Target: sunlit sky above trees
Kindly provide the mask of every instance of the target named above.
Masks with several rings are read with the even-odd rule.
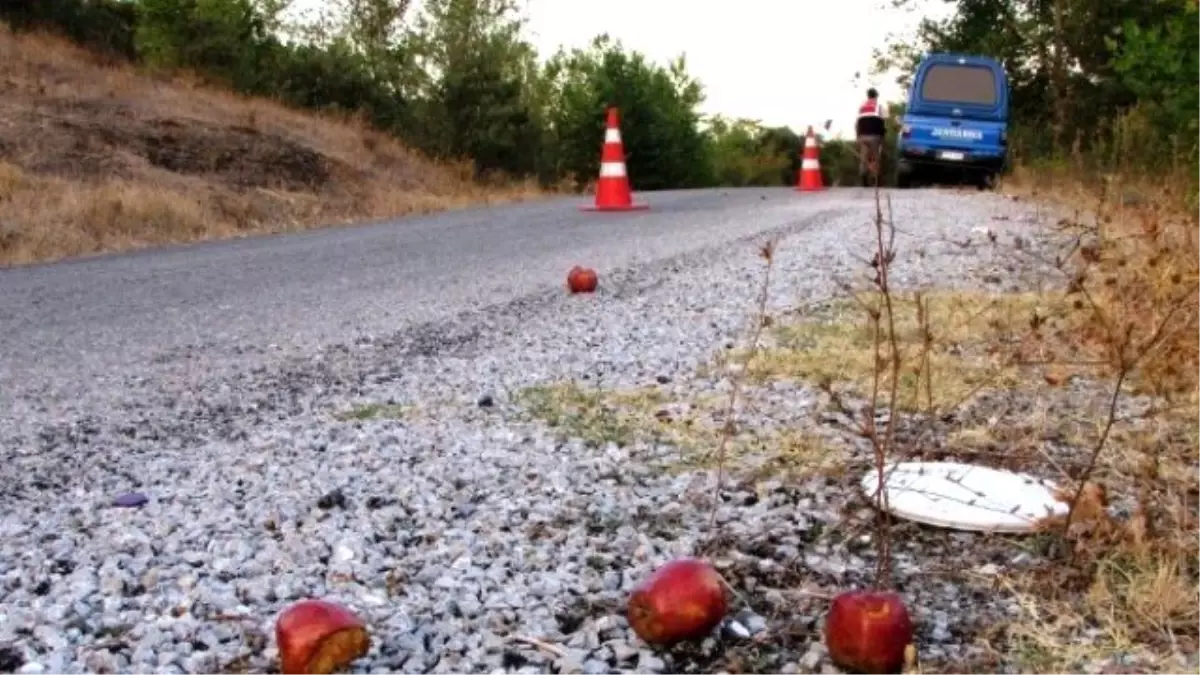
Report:
[[[760,119],[767,125],[789,125],[801,132],[809,123],[817,127],[832,117],[832,131],[851,134],[856,110],[868,85],[877,87],[888,100],[898,100],[902,95],[891,77],[869,77],[872,46],[882,46],[889,32],[905,32],[915,26],[921,15],[914,11],[891,9],[889,0],[837,0],[828,3],[815,0],[740,0],[731,3],[690,0],[527,0],[528,36],[545,57],[560,45],[583,46],[602,31],[663,64],[681,52],[686,53],[689,71],[706,85],[705,112]],[[942,2],[921,2],[919,11],[941,16],[946,13]],[[863,76],[857,84],[854,79],[856,71]]]

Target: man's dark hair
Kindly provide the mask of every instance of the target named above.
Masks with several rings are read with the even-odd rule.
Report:
[[[876,99],[878,96],[878,91],[874,88],[869,88],[867,91],[867,95],[868,99]]]

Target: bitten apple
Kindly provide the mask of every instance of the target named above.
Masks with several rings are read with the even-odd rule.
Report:
[[[282,612],[276,622],[276,639],[280,657],[281,672],[285,674],[328,674],[345,667],[368,652],[370,638],[363,621],[350,610],[340,605],[322,600],[308,599],[294,603]]]
[[[569,271],[567,278],[568,289],[573,293],[589,293],[594,292],[598,284],[598,276],[594,269],[576,266]]]
[[[628,601],[627,616],[630,625],[638,636],[647,643],[661,645],[701,637],[709,633],[723,618],[728,608],[723,579],[710,564],[694,558],[679,558],[666,563],[635,588]]]
[[[899,595],[884,591],[860,590],[841,593],[833,599],[825,624],[825,640],[832,662],[843,670],[861,673],[900,673],[905,661],[905,650],[912,643],[914,630],[908,611]]]

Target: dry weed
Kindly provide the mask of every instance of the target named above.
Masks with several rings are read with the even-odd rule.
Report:
[[[1089,374],[1108,383],[1111,393],[1108,409],[1065,440],[1085,452],[1075,476],[1074,509],[1062,526],[1068,565],[1053,561],[1042,574],[1010,580],[1010,587],[1022,597],[1025,617],[1011,626],[1009,649],[1022,670],[1059,672],[1092,668],[1129,672],[1178,672],[1188,666],[1182,656],[1197,652],[1198,594],[1197,518],[1200,454],[1197,378],[1200,304],[1196,212],[1186,196],[1194,193],[1194,174],[1149,181],[1109,175],[1091,183],[1077,174],[1018,173],[1010,192],[1045,201],[1076,215],[1058,221],[1059,232],[1073,238],[1074,244],[1057,262],[1067,278],[1067,291],[1077,318],[1068,334],[1060,336],[1060,352],[1097,365]],[[1088,495],[1090,485],[1103,485],[1103,506],[1118,497],[1132,509],[1123,517],[1114,516],[1112,508],[1084,508],[1099,499]]]

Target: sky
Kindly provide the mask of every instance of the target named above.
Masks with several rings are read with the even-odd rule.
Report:
[[[682,53],[686,55],[688,71],[705,85],[707,98],[702,112],[755,119],[769,126],[787,125],[802,134],[808,125],[818,128],[832,118],[831,133],[852,136],[855,115],[868,87],[875,86],[885,101],[899,101],[904,97],[893,76],[870,77],[872,47],[883,46],[889,33],[908,34],[925,12],[930,16],[945,15],[944,3],[921,3],[918,11],[883,9],[888,0],[744,0],[707,2],[703,0],[526,0],[527,34],[542,56],[550,56],[559,46],[584,47],[598,34],[605,33],[662,65]]]

